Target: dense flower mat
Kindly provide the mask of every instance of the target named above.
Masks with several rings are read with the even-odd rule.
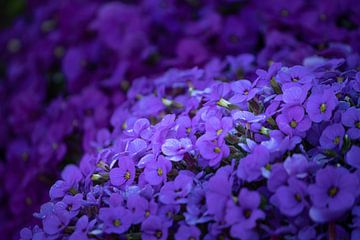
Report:
[[[0,233],[4,238],[25,239],[230,239],[360,239],[359,211],[360,123],[359,97],[360,87],[360,68],[359,43],[360,5],[355,1],[168,1],[155,0],[111,2],[99,1],[49,1],[29,0],[23,14],[0,33],[0,101],[0,184]]]

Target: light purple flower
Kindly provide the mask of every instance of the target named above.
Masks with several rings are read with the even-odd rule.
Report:
[[[161,148],[162,151],[165,156],[170,160],[176,162],[181,161],[183,158],[185,153],[190,152],[193,146],[191,140],[188,138],[182,138],[178,140],[173,138],[170,139],[166,139],[164,143]]]

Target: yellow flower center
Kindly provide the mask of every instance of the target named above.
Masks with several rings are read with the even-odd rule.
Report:
[[[220,129],[216,131],[217,135],[220,135],[223,131],[223,129]]]
[[[221,151],[222,150],[218,147],[215,147],[214,150],[215,153],[220,153]]]
[[[130,179],[131,175],[129,171],[127,171],[124,176],[125,179],[128,180]]]
[[[156,236],[156,237],[160,239],[162,236],[162,231],[158,230],[158,232],[157,230],[155,234]]]
[[[162,168],[158,168],[157,171],[158,176],[162,176],[163,175],[163,171]]]
[[[295,120],[293,120],[290,122],[290,126],[293,128],[296,128],[298,124]]]
[[[297,202],[301,202],[302,198],[300,194],[298,193],[294,195],[294,197]]]
[[[339,190],[337,187],[331,187],[328,191],[328,195],[331,197],[335,197]]]
[[[118,227],[122,225],[121,221],[119,219],[115,219],[113,222],[113,225],[116,227]]]
[[[326,104],[324,103],[323,102],[320,106],[320,110],[323,114],[326,110]]]
[[[245,209],[247,210],[244,210],[243,215],[244,215],[246,219],[250,218],[250,217],[252,213],[253,212],[249,209]]]

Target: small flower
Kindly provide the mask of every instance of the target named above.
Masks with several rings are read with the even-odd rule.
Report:
[[[275,193],[270,200],[274,205],[278,207],[283,214],[293,217],[301,213],[304,209],[306,205],[305,197],[306,195],[306,191],[307,187],[305,183],[295,178],[289,178],[287,186],[282,186],[277,189]]]
[[[159,156],[157,160],[154,159],[146,163],[146,166],[144,172],[145,179],[149,184],[154,185],[158,185],[161,183],[166,181],[168,172],[171,170],[171,162],[164,157],[163,156]]]
[[[254,98],[258,91],[258,89],[253,87],[252,83],[248,80],[241,80],[231,83],[231,88],[234,93],[234,96],[228,100],[232,103],[237,104],[250,101],[250,100]]]
[[[141,225],[142,239],[147,240],[162,240],[167,239],[168,231],[168,229],[160,217],[156,216],[149,216]]]
[[[350,173],[343,167],[338,167],[328,166],[323,169],[319,170],[316,175],[316,183],[309,186],[308,191],[313,205],[310,211],[310,215],[314,221],[324,221],[331,212],[338,213],[333,217],[335,217],[340,213],[342,213],[352,207],[355,202],[355,197],[357,196],[359,184],[359,179],[355,175]]]
[[[309,165],[308,161],[304,155],[300,154],[293,154],[293,155],[286,158],[283,165],[287,173],[291,176],[295,176],[299,178],[303,178],[307,176],[307,171],[309,167]]]
[[[118,158],[118,167],[111,169],[109,174],[110,178],[110,182],[115,186],[120,186],[124,185],[127,186],[132,184],[134,180],[135,176],[135,166],[131,158],[128,157]]]
[[[329,89],[328,89],[326,90],[325,90],[321,93],[312,93],[312,94],[308,99],[308,101],[306,105],[306,110],[308,114],[310,119],[314,122],[318,123],[322,121],[327,121],[331,118],[333,110],[336,108],[338,101],[333,91]]]
[[[340,124],[334,124],[325,128],[321,135],[319,140],[320,142],[321,147],[327,149],[331,149],[335,148],[340,149],[342,145],[343,141],[343,138],[345,134],[345,130],[343,126]]]
[[[260,204],[261,198],[259,193],[255,191],[250,191],[246,188],[242,188],[237,199],[238,200],[229,199],[227,206],[225,219],[227,223],[231,225],[231,235],[234,237],[238,237],[239,231],[246,230],[244,231],[253,229],[256,225],[257,220],[265,218],[264,212],[258,209]]]
[[[245,180],[246,181],[254,181],[260,178],[262,174],[262,169],[270,160],[270,154],[266,147],[265,147],[261,145],[257,145],[250,154],[240,160],[239,165],[237,171],[237,176],[241,179]]]
[[[350,108],[342,114],[342,124],[343,122],[344,126],[349,127],[347,133],[351,139],[356,139],[360,138],[360,109],[353,107]]]
[[[99,214],[99,219],[104,222],[104,231],[107,233],[115,233],[119,234],[123,233],[127,231],[131,225],[132,218],[130,212],[124,208],[120,206],[119,207],[101,208],[100,207]]]
[[[349,151],[347,153],[345,159],[348,164],[354,167],[359,169],[360,167],[360,147],[353,145]]]
[[[171,138],[173,139],[166,139],[164,144],[163,144],[161,148],[164,155],[166,155],[169,160],[176,162],[181,161],[183,158],[185,153],[189,152],[192,148],[192,143],[190,139],[188,138],[182,138],[179,140],[175,139]]]
[[[311,126],[311,122],[309,118],[305,115],[304,108],[300,106],[293,106],[295,107],[288,108],[284,110],[282,114],[278,115],[276,119],[277,124],[280,130],[286,134],[291,135],[303,135]]]
[[[186,196],[190,193],[192,186],[193,181],[193,177],[189,176],[184,173],[180,173],[175,179],[175,180],[171,182],[167,182],[161,189],[160,191],[159,198],[160,202],[167,204],[186,203],[187,201]]]
[[[175,239],[178,240],[188,239],[189,240],[196,240],[200,238],[201,232],[196,226],[189,226],[185,224],[181,224],[175,235]]]
[[[219,137],[220,138],[224,138],[228,133],[231,129],[233,124],[232,122],[232,118],[228,117],[223,117],[225,118],[220,119],[216,117],[212,117],[208,119],[205,124],[206,132],[207,134]]]
[[[221,162],[223,158],[228,156],[230,152],[228,147],[223,139],[220,139],[215,136],[207,134],[204,134],[197,140],[196,145],[199,150],[200,153],[203,158],[209,161],[209,166],[214,166]]]

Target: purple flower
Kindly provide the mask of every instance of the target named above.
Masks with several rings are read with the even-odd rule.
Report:
[[[130,211],[132,216],[132,223],[135,224],[141,223],[147,217],[150,215],[150,211],[148,211],[149,206],[149,202],[143,197],[137,194],[133,194],[129,196],[127,200],[127,207]]]
[[[282,99],[287,105],[302,104],[305,100],[306,99],[309,88],[310,87],[299,85],[301,84],[289,83],[288,84],[284,84],[282,87],[283,95],[282,94]]]
[[[308,99],[308,101],[306,105],[306,110],[308,114],[310,119],[314,122],[318,123],[322,121],[327,121],[331,118],[333,110],[336,108],[338,101],[334,93],[331,89],[327,89],[320,93],[312,93],[312,94]]]
[[[310,83],[312,82],[314,78],[313,74],[309,71],[309,69],[303,66],[293,66],[293,67],[281,69],[276,77],[277,80],[281,83],[291,83],[289,82],[304,84]]]
[[[145,220],[141,225],[142,239],[147,240],[162,240],[167,239],[168,234],[168,230],[166,225],[164,223],[160,217],[156,216],[151,216]]]
[[[43,220],[43,228],[45,233],[52,235],[56,234],[60,232],[69,224],[70,220],[70,216],[64,208],[64,204],[60,204],[63,202],[59,202],[54,206],[53,211],[53,212],[46,216]]]
[[[248,80],[241,80],[231,83],[231,88],[234,93],[234,96],[230,98],[229,102],[236,104],[247,102],[254,98],[258,91],[258,89],[253,87],[252,83]]]
[[[353,145],[349,151],[347,153],[345,159],[348,164],[356,168],[360,168],[360,147]]]
[[[348,109],[342,114],[342,119],[341,119],[344,126],[349,127],[347,133],[351,139],[356,139],[360,138],[360,109],[353,107],[352,107]]]
[[[340,149],[342,145],[343,141],[343,138],[345,134],[345,130],[343,126],[340,124],[332,124],[334,125],[329,125],[329,126],[325,128],[321,135],[319,140],[320,142],[321,147],[327,149],[331,149],[335,148]]]
[[[178,240],[187,239],[196,240],[200,238],[201,233],[199,229],[195,226],[189,226],[185,224],[181,224],[175,235],[175,239]]]
[[[54,185],[50,188],[50,190],[49,194],[51,199],[59,198],[64,197],[66,193],[70,192],[77,192],[77,188],[78,184],[82,179],[83,177],[78,167],[74,165],[70,165],[66,166],[61,175],[63,180],[60,180],[56,181]]]
[[[306,201],[305,199],[307,191],[307,187],[305,183],[295,178],[290,178],[288,181],[288,185],[279,187],[269,201],[273,204],[284,214],[291,217],[295,216],[299,214],[303,211],[306,206]]]
[[[172,139],[166,139],[164,143],[161,148],[164,155],[166,155],[169,160],[176,162],[181,161],[183,158],[185,153],[189,152],[192,148],[192,143],[190,139],[188,138],[182,138],[178,140],[176,139],[170,138]]]
[[[122,157],[117,160],[118,162],[118,167],[111,169],[109,175],[111,183],[115,186],[123,186],[121,185],[127,186],[132,184],[134,180],[135,176],[135,167],[134,163],[132,159],[128,157]]]
[[[206,189],[206,204],[208,208],[208,213],[214,215],[216,220],[222,220],[224,216],[226,204],[228,199],[230,198],[232,182],[231,183],[230,175],[232,172],[231,166],[227,166],[219,169],[213,177],[211,177],[207,184]]]
[[[173,204],[186,203],[187,201],[187,196],[190,192],[192,188],[193,178],[193,177],[188,175],[185,173],[180,173],[175,179],[174,181],[169,182],[165,183],[163,187],[161,188],[159,196],[159,201],[165,204]]]
[[[286,134],[291,135],[289,136],[298,135],[302,136],[311,126],[311,122],[310,120],[305,114],[304,108],[300,106],[293,106],[295,107],[286,108],[283,112],[283,113],[277,116],[276,121],[280,130]]]
[[[89,239],[88,236],[88,231],[92,228],[93,228],[96,222],[96,220],[89,221],[88,217],[85,215],[78,219],[78,220],[75,226],[75,231],[70,235],[69,240],[85,239],[85,240]]]
[[[226,145],[224,140],[220,138],[217,138],[217,136],[207,134],[203,134],[200,138],[199,137],[196,143],[196,147],[198,148],[200,153],[203,158],[209,161],[209,165],[211,166],[215,166],[219,163],[220,163],[222,159],[228,156],[230,152],[228,146]]]
[[[171,169],[171,162],[164,157],[163,156],[159,156],[157,160],[153,159],[154,155],[150,161],[146,163],[146,166],[144,172],[145,179],[149,184],[154,185],[158,185],[163,182],[165,182],[167,178],[167,174]]]
[[[286,183],[289,177],[282,163],[277,163],[271,166],[271,168],[270,175],[267,182],[267,188],[268,188],[270,192],[276,192],[277,188],[278,188]]]
[[[231,229],[230,232],[233,237],[239,237],[239,232],[249,230],[255,227],[257,220],[265,218],[264,212],[258,209],[261,201],[261,198],[259,193],[255,191],[250,191],[243,187],[240,191],[238,198],[234,201],[233,199],[229,200],[227,206],[225,219],[227,223],[231,225]]]
[[[205,124],[206,134],[217,136],[220,138],[224,138],[228,133],[231,129],[233,124],[232,122],[232,118],[228,117],[223,117],[225,118],[220,119],[216,117],[212,117],[208,119]]]
[[[120,206],[116,207],[104,208],[100,208],[99,213],[99,218],[104,224],[104,231],[107,233],[115,233],[119,234],[123,233],[127,231],[131,225],[132,221],[132,219],[130,211]]]
[[[254,181],[260,178],[262,174],[262,169],[270,160],[270,154],[266,147],[265,147],[261,145],[257,145],[250,154],[240,160],[239,165],[237,171],[237,176],[241,179],[245,180],[246,181]]]
[[[20,232],[20,240],[46,240],[47,238],[45,234],[42,230],[37,224],[32,230],[28,228],[23,228]]]
[[[309,163],[305,156],[301,154],[293,154],[293,155],[286,158],[283,165],[287,173],[291,176],[295,176],[299,178],[303,178],[307,176],[307,172],[309,167]]]
[[[328,166],[323,169],[319,170],[316,175],[316,183],[309,186],[308,191],[313,205],[310,211],[310,215],[314,221],[321,221],[326,220],[327,216],[333,212],[335,217],[340,213],[342,213],[352,207],[355,202],[355,197],[357,196],[359,184],[359,179],[355,175],[350,173],[343,167],[338,167]]]
[[[125,130],[125,135],[132,139],[139,138],[145,139],[149,139],[152,133],[149,120],[145,118],[141,118],[137,120],[136,120],[132,128],[126,131]]]

